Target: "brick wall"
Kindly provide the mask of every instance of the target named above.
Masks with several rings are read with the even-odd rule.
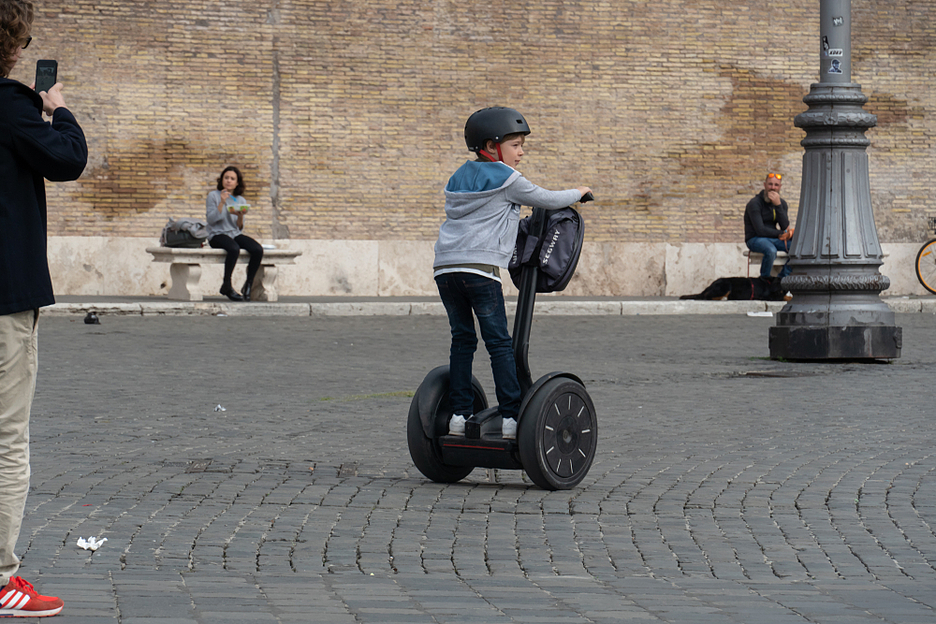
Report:
[[[225,164],[238,164],[247,176],[248,233],[260,238],[433,240],[441,219],[441,186],[467,155],[461,134],[465,118],[475,109],[498,103],[523,110],[533,129],[522,170],[532,181],[552,189],[589,183],[600,200],[585,207],[590,240],[618,242],[732,242],[742,238],[741,210],[768,170],[784,172],[784,193],[794,210],[798,202],[803,132],[791,124],[811,83],[819,80],[818,1],[551,0],[509,3],[387,0],[159,0],[47,0],[39,2],[33,43],[13,77],[29,83],[37,58],[58,58],[66,96],[90,139],[91,163],[79,182],[50,185],[50,234],[156,237],[168,216],[202,216],[205,196]],[[936,92],[932,87],[936,62],[936,5],[930,0],[912,0],[898,3],[853,0],[853,78],[872,99],[865,108],[879,116],[879,126],[869,132],[873,202],[882,242],[913,242],[924,238],[931,176],[936,162]]]

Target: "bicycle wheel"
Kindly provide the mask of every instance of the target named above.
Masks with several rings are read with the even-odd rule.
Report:
[[[915,265],[917,277],[925,289],[936,295],[936,239],[932,239],[923,245],[918,252]]]

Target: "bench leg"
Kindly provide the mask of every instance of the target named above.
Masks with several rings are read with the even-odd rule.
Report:
[[[187,301],[202,301],[203,297],[199,283],[201,275],[201,268],[199,264],[172,263],[170,267],[171,286],[167,297],[172,300]]]
[[[751,253],[748,257],[748,278],[751,274],[751,266],[755,265],[757,277],[760,275],[760,266],[763,258],[762,254]],[[790,259],[788,258],[777,258],[774,262],[771,271],[771,276],[776,277]]]
[[[276,302],[279,298],[275,288],[275,283],[278,271],[276,265],[270,264],[261,264],[255,277],[251,292],[251,300],[256,301]]]

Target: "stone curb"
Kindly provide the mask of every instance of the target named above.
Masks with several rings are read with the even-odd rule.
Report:
[[[84,316],[93,311],[98,315],[173,316],[245,316],[260,317],[293,316],[331,317],[344,316],[444,316],[445,312],[441,302],[373,301],[353,301],[301,303],[245,303],[153,301],[134,303],[60,303],[44,308],[42,314],[49,316]],[[568,301],[546,298],[537,302],[535,314],[557,316],[611,316],[776,313],[783,308],[785,302],[743,301],[646,300],[638,301],[588,301],[574,300]],[[885,298],[885,301],[895,313],[936,313],[936,299]],[[507,312],[513,314],[516,308],[516,302],[507,301]]]

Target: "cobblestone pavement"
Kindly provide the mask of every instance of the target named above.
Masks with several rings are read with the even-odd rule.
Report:
[[[84,325],[80,318],[42,318],[40,334],[41,370],[32,423],[33,485],[19,546],[23,576],[67,604],[55,621],[81,623],[507,623],[936,623],[936,426],[930,401],[936,353],[936,318],[929,314],[898,315],[904,338],[903,357],[892,363],[807,364],[769,361],[766,335],[773,319],[732,316],[545,317],[534,324],[531,361],[534,375],[561,368],[582,376],[597,406],[600,436],[596,462],[579,488],[545,493],[514,471],[475,471],[462,483],[442,486],[428,481],[412,466],[405,442],[405,421],[411,394],[427,371],[447,360],[447,326],[441,317],[271,318],[215,317],[103,317],[101,325]],[[78,537],[107,537],[97,553],[76,547]],[[481,355],[475,370],[494,400],[486,357]]]

